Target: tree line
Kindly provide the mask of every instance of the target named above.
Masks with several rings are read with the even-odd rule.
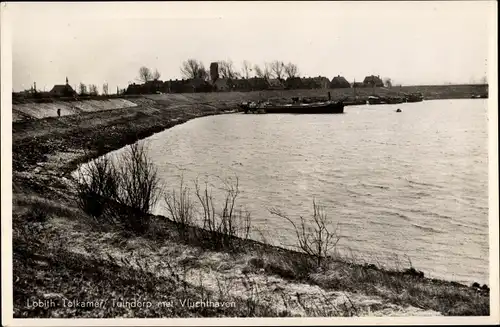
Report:
[[[218,74],[219,78],[245,78],[247,79],[252,77],[267,78],[275,78],[280,79],[298,77],[299,75],[299,71],[297,65],[290,62],[286,64],[282,61],[276,60],[270,62],[266,62],[261,66],[257,64],[253,64],[246,60],[243,61],[239,69],[236,67],[232,60],[223,60],[217,61],[218,67]],[[187,79],[200,78],[207,80],[210,78],[210,72],[201,61],[194,59],[188,59],[182,63],[180,70],[183,77]]]
[[[246,60],[243,61],[240,70],[236,67],[232,60],[222,60],[217,62],[218,66],[218,74],[219,78],[249,78],[253,77],[268,78],[275,78],[279,79],[290,78],[299,76],[299,71],[297,65],[290,62],[286,64],[282,61],[277,60],[270,62],[265,62],[261,67],[257,64],[252,64]],[[180,71],[183,78],[190,79],[200,78],[206,80],[210,80],[210,69],[206,68],[202,61],[194,59],[188,59],[181,64]],[[137,80],[144,83],[160,79],[161,75],[157,69],[153,70],[143,65],[139,70]]]

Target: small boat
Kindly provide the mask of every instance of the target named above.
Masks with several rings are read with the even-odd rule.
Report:
[[[367,104],[367,100],[366,99],[358,98],[359,99],[346,100],[343,102],[345,106],[360,105],[365,105]]]
[[[409,102],[420,102],[424,100],[424,98],[422,94],[420,93],[413,93],[406,96],[406,101]]]
[[[387,103],[384,98],[373,96],[369,96],[368,98],[368,102],[370,105],[381,104],[385,104]]]
[[[398,104],[403,103],[407,100],[405,98],[401,97],[388,97],[385,99],[386,103],[391,104]]]
[[[401,109],[398,108],[396,111],[397,112],[402,112]]]
[[[244,111],[246,113],[270,113],[281,114],[285,113],[296,114],[338,114],[344,112],[344,103],[340,101],[339,102],[329,101],[324,102],[306,103],[295,103],[279,104],[266,102],[259,105],[254,103],[246,104],[241,104],[240,106]]]

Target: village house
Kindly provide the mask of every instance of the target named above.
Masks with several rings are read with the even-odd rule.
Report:
[[[285,87],[281,81],[282,80],[276,79],[268,79],[269,89],[272,90],[281,90],[285,89]]]
[[[180,80],[176,79],[177,80],[173,80],[165,81],[163,87],[165,93],[180,93],[189,92],[190,87],[188,86],[189,81],[184,79]]]
[[[62,85],[54,85],[50,92],[49,92],[51,96],[56,97],[71,97],[76,95],[76,91],[70,86],[68,82],[68,78],[66,78],[66,84]]]
[[[226,78],[218,78],[213,84],[213,90],[217,92],[224,92],[231,91],[232,89],[232,83],[230,79]]]
[[[286,79],[285,84],[285,88],[288,89],[303,89],[302,80],[300,77],[290,77]]]
[[[162,92],[164,91],[163,86],[163,81],[159,80],[153,80],[151,81],[147,81],[144,85],[145,90],[149,93],[147,94],[153,94],[157,93]]]
[[[250,91],[251,88],[250,85],[249,81],[247,79],[243,79],[237,78],[231,80],[233,90],[236,91]]]
[[[330,84],[330,88],[350,88],[351,86],[349,82],[347,81],[345,77],[338,75],[337,76],[333,78]]]
[[[319,76],[313,78],[316,83],[318,87],[316,88],[325,89],[326,89],[330,87],[330,81],[327,77]]]
[[[164,85],[163,81],[159,80],[154,80],[150,81],[145,82],[147,83],[141,84],[129,84],[125,93],[129,95],[148,94],[156,94],[162,92],[164,92]]]
[[[202,78],[196,78],[192,79],[188,79],[188,84],[191,88],[191,91],[188,92],[197,92],[195,93],[202,92],[211,92],[213,88],[213,87],[209,82]]]
[[[370,76],[366,76],[363,82],[364,86],[367,87],[383,87],[384,85],[384,84],[379,75],[375,76],[376,75],[372,75]]]
[[[254,77],[247,80],[250,86],[250,90],[253,91],[257,91],[270,89],[269,88],[268,80],[264,78]]]
[[[320,88],[320,86],[317,81],[313,78],[309,77],[305,78],[302,78],[301,82],[303,90],[304,89],[315,89]]]
[[[125,92],[125,94],[130,95],[135,95],[142,94],[144,93],[143,88],[143,86],[144,85],[132,83],[134,84],[129,84]]]

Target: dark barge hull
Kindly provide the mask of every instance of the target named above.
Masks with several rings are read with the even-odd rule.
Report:
[[[281,105],[272,105],[260,107],[258,110],[262,110],[266,113],[282,114],[286,113],[291,114],[339,114],[344,113],[344,104],[340,102],[335,103],[313,104],[303,104]]]

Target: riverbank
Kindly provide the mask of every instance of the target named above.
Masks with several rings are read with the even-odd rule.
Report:
[[[58,108],[62,116],[87,113],[105,110],[109,110],[139,106],[152,106],[160,104],[162,107],[190,105],[202,105],[223,108],[235,107],[243,101],[262,101],[270,99],[290,99],[294,97],[317,98],[326,98],[329,91],[333,100],[345,99],[349,100],[362,99],[366,101],[369,96],[392,97],[415,93],[421,93],[426,100],[446,99],[468,99],[474,96],[488,97],[488,85],[422,85],[420,86],[407,86],[387,88],[383,87],[372,88],[322,89],[282,90],[272,90],[245,92],[237,92],[185,93],[160,94],[140,96],[99,96],[80,101],[65,101],[61,99],[46,103],[38,103],[29,99],[17,99],[13,105],[13,121],[21,121],[51,117],[56,117]]]
[[[151,217],[153,224],[145,235],[137,236],[115,226],[98,224],[80,210],[75,203],[75,193],[68,182],[69,174],[81,163],[193,118],[224,113],[219,107],[232,110],[231,106],[165,104],[159,96],[137,107],[13,123],[13,183],[14,301],[15,317],[123,317],[276,316],[338,316],[489,315],[489,291],[451,282],[427,279],[404,263],[396,270],[359,262],[352,258],[334,258],[324,270],[315,270],[303,264],[305,255],[251,241],[242,241],[241,251],[236,252],[210,251],[180,239],[171,221],[159,216]],[[180,305],[182,300],[202,300],[208,303],[208,299],[220,303],[235,303],[227,306],[197,308]],[[138,299],[153,305],[142,310],[113,305],[113,298],[131,302]],[[105,301],[106,306],[81,308],[63,306],[72,300],[83,302]],[[53,306],[43,308],[30,306],[37,300],[48,300]]]

